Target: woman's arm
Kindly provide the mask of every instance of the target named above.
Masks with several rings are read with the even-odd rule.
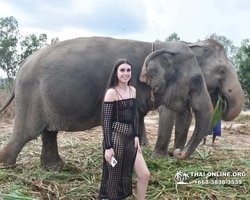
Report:
[[[116,100],[114,95],[114,91],[113,89],[109,89],[106,93],[105,98],[104,96],[103,115],[103,128],[104,140],[105,150],[105,158],[108,163],[111,164],[111,157],[114,156],[114,151],[112,145],[112,124],[114,119],[115,111],[115,105],[114,101]]]
[[[103,111],[103,121],[102,125],[103,131],[104,136],[105,148],[108,149],[112,148],[112,144],[111,140],[112,134],[112,125],[114,118],[115,112],[114,93],[113,89],[109,89],[106,93],[104,98]]]

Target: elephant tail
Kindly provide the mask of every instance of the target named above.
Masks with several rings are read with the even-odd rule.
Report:
[[[15,89],[15,85],[14,85],[10,95],[8,99],[0,109],[0,113],[7,108],[10,103],[11,103],[15,96],[15,92],[14,94]]]
[[[12,101],[14,99],[15,95],[15,87],[16,79],[15,82],[14,82],[12,90],[10,95],[8,99],[0,109],[0,113],[6,109]],[[19,70],[18,68],[17,76],[19,72],[24,63],[27,61],[28,57],[21,63]]]

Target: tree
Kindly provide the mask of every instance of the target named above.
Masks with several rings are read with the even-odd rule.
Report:
[[[157,39],[156,38],[155,43],[163,42],[161,40]]]
[[[164,40],[166,41],[180,41],[180,37],[178,37],[177,33],[173,32],[175,33],[173,33]]]
[[[180,41],[180,37],[178,37],[178,34],[174,32],[175,33],[173,33],[166,38],[165,41],[165,42],[170,41]],[[156,38],[155,43],[162,42],[161,40],[157,39]]]
[[[242,42],[237,54],[236,53],[236,58],[237,74],[243,90],[245,94],[245,105],[248,107],[250,107],[250,67],[250,39],[244,39]]]
[[[6,73],[10,84],[12,78],[16,75],[17,69],[17,65],[19,58],[17,52],[17,48],[18,42],[20,35],[18,27],[18,23],[15,18],[11,16],[12,17],[0,18],[0,68],[4,70]],[[10,86],[8,83],[9,90],[11,90]]]
[[[18,65],[30,55],[35,52],[35,51],[48,45],[47,41],[48,39],[46,34],[41,34],[37,37],[35,34],[31,34],[28,36],[24,36],[20,37],[17,20],[11,16],[12,17],[0,18],[0,68],[7,73],[8,81],[8,86],[9,90],[12,90],[10,86],[14,79],[17,73],[18,69]],[[51,39],[51,44],[55,43],[60,41],[58,37]],[[16,50],[21,47],[21,51]]]
[[[24,36],[21,42],[20,43],[22,52],[20,56],[20,62],[18,63],[22,63],[28,56],[32,54],[36,51],[48,45],[47,41],[48,39],[46,34],[41,34],[38,36],[35,35],[35,34],[31,34],[28,36]],[[58,37],[51,39],[51,44],[56,43],[60,41]]]
[[[20,63],[24,60],[30,55],[39,49],[47,45],[47,35],[45,34],[40,34],[38,37],[34,34],[30,34],[29,36],[25,36],[20,43],[22,52],[20,56],[21,56],[20,61]]]
[[[235,57],[237,53],[237,47],[235,47],[232,41],[224,36],[218,35],[215,33],[209,35],[204,39],[213,39],[217,41],[221,44],[222,44],[225,49],[227,53],[228,59],[235,64]]]
[[[56,38],[52,38],[51,40],[51,44],[53,44],[61,41],[59,39],[57,36]]]

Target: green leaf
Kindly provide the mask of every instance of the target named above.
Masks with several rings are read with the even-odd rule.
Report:
[[[3,200],[16,200],[20,199],[31,200],[38,200],[35,198],[24,195],[18,191],[14,191],[13,194],[1,194],[3,198]]]
[[[220,120],[222,119],[223,105],[223,101],[220,95],[219,98],[213,112],[212,123],[212,127],[216,127],[219,121]]]

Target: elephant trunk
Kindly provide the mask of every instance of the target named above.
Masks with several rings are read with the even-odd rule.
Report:
[[[174,157],[178,159],[185,159],[189,157],[194,151],[202,140],[207,134],[210,128],[211,123],[212,119],[212,111],[210,98],[208,93],[206,92],[202,92],[202,94],[200,94],[198,98],[196,96],[196,102],[192,101],[191,105],[194,111],[195,115],[195,122],[196,122],[194,131],[192,136],[182,151],[180,149],[176,149],[174,152]],[[206,100],[202,100],[200,97],[204,96]]]
[[[223,85],[222,87],[222,91],[221,91],[225,98],[224,99],[224,107],[222,115],[222,119],[226,121],[230,121],[234,119],[239,115],[243,108],[244,104],[244,93],[242,89],[241,85],[238,80],[236,73],[234,72]]]

